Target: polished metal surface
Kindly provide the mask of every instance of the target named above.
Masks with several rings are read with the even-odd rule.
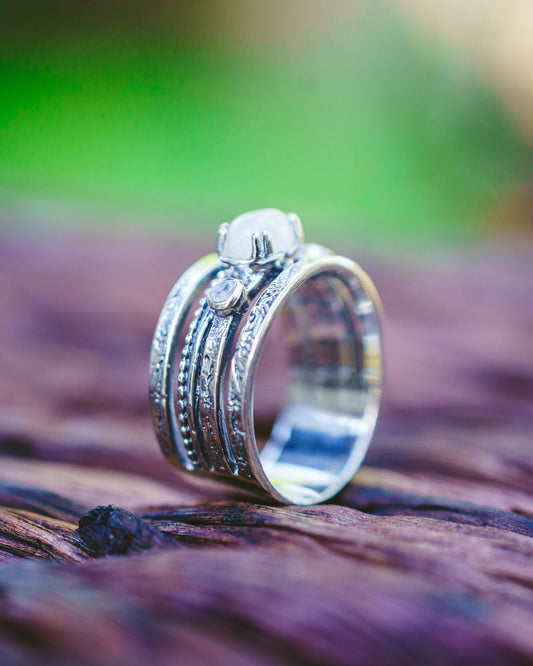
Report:
[[[172,464],[192,474],[217,477],[269,495],[284,503],[311,504],[329,499],[348,483],[362,462],[372,437],[378,415],[382,388],[382,358],[379,297],[369,277],[354,261],[335,255],[321,246],[304,243],[298,216],[268,209],[245,214],[219,230],[218,255],[208,255],[183,274],[166,299],[155,331],[150,360],[150,402],[154,428],[163,453]],[[259,450],[254,430],[254,388],[262,350],[276,320],[284,325],[290,360],[290,377],[286,403],[278,415],[267,443]],[[272,225],[288,224],[280,230]]]

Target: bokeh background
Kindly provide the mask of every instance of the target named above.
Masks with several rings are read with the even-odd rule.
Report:
[[[416,0],[358,2],[354,0],[210,0],[179,2],[168,0],[97,0],[90,3],[67,0],[3,0],[0,10],[0,220],[4,226],[150,227],[186,236],[200,234],[212,238],[215,225],[247,209],[269,206],[298,211],[312,240],[348,241],[383,248],[459,245],[483,242],[486,238],[523,239],[533,231],[533,4],[527,0],[442,0],[432,3]]]

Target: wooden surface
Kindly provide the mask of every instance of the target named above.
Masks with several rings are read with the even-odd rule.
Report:
[[[533,662],[533,254],[486,251],[460,257],[427,257],[414,261],[363,260],[381,291],[386,309],[387,385],[386,399],[376,438],[356,480],[332,504],[306,508],[254,504],[222,487],[189,485],[163,462],[151,431],[147,408],[147,362],[150,339],[161,303],[180,270],[204,249],[145,239],[3,236],[0,255],[0,664],[504,664]],[[275,405],[276,389],[273,373],[257,396],[260,425],[267,427]]]

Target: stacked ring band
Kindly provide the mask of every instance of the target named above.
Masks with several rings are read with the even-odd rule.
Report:
[[[270,208],[247,213],[220,227],[216,253],[195,262],[176,282],[163,307],[154,334],[150,362],[150,404],[154,428],[162,450],[169,463],[193,475],[219,478],[285,503],[312,504],[330,499],[349,482],[360,465],[370,444],[378,417],[382,388],[382,349],[380,329],[380,300],[370,279],[357,264],[318,245],[304,243],[299,217]],[[284,325],[290,366],[286,401],[277,416],[269,438],[261,449],[254,433],[254,391],[260,357],[275,320]]]

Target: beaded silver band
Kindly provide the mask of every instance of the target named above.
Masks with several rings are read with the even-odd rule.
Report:
[[[379,318],[380,304],[374,285],[358,265],[319,246],[304,244],[298,218],[267,209],[243,215],[219,232],[219,253],[202,258],[183,274],[172,289],[164,305],[154,335],[150,363],[150,401],[154,429],[165,457],[174,465],[192,474],[218,477],[271,496],[285,503],[311,504],[329,499],[348,483],[363,460],[372,437],[379,410],[382,381],[382,356]],[[253,399],[258,363],[267,336],[276,318],[283,317],[289,332],[291,370],[287,401],[277,418],[268,441],[259,452],[254,430]]]

